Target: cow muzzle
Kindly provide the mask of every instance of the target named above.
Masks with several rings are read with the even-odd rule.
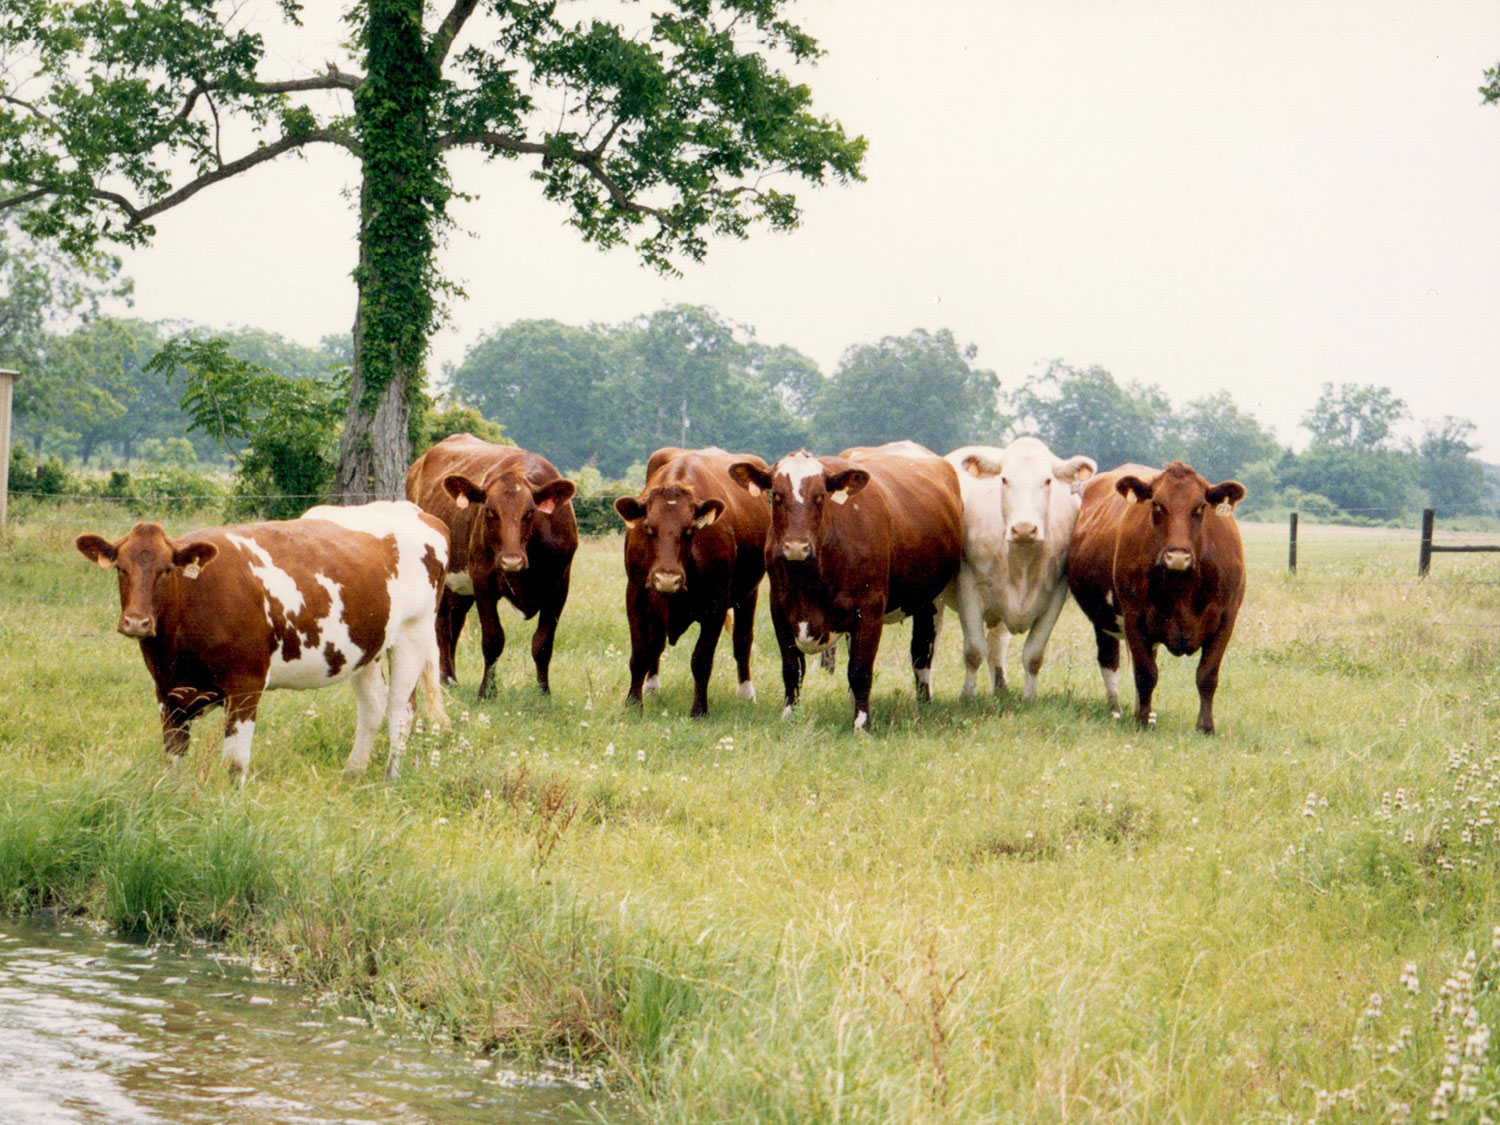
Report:
[[[1164,551],[1162,559],[1163,564],[1168,570],[1182,572],[1192,569],[1194,560],[1192,551],[1178,548]]]
[[[155,619],[151,616],[138,616],[126,614],[122,614],[117,625],[117,631],[127,637],[138,639],[154,637],[156,632]]]
[[[812,557],[813,552],[810,542],[804,539],[790,539],[782,541],[781,554],[784,560],[796,562],[806,561]]]
[[[503,570],[509,573],[517,573],[527,569],[528,561],[525,553],[512,555],[500,555],[500,565]]]
[[[650,586],[656,592],[662,594],[673,594],[682,590],[685,584],[685,576],[679,572],[655,571],[650,575]]]
[[[1010,541],[1018,543],[1034,543],[1040,540],[1040,530],[1037,524],[1030,522],[1019,522],[1009,526],[1008,535]]]

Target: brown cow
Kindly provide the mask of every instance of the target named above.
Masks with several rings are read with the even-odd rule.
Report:
[[[396,777],[413,688],[421,677],[429,716],[445,723],[439,688],[434,622],[448,545],[443,524],[406,502],[377,502],[350,508],[316,507],[299,519],[203,529],[172,540],[158,523],[140,522],[118,543],[90,533],[76,537],[78,550],[101,567],[118,571],[122,612],[116,629],[136,640],[155,683],[166,752],[173,761],[188,749],[192,719],[216,704],[226,707],[224,758],[234,773],[247,770],[261,693],[276,688],[308,689],[351,680],[358,703],[356,736],[345,769],[353,775],[364,770],[384,711],[391,739],[386,778]],[[391,653],[391,683],[387,691],[378,658]]]
[[[450,559],[437,628],[443,681],[455,683],[455,649],[469,609],[477,603],[484,667],[478,694],[481,699],[494,694],[493,667],[503,650],[506,638],[497,612],[500,599],[509,600],[526,618],[539,617],[531,645],[537,680],[542,692],[549,692],[549,668],[558,620],[568,597],[572,561],[579,541],[571,500],[577,489],[547,459],[523,449],[496,445],[462,433],[436,443],[414,462],[406,476],[406,496],[445,523],[450,531]]]
[[[730,465],[742,462],[766,471],[763,460],[714,448],[693,451],[668,447],[655,452],[648,461],[646,482],[639,497],[621,496],[614,505],[627,527],[624,550],[627,579],[627,612],[631,630],[630,686],[626,701],[640,705],[643,690],[657,690],[660,659],[666,642],[674,644],[694,621],[700,630],[690,662],[695,686],[691,716],[707,714],[707,689],[715,650],[728,610],[733,612],[733,646],[741,699],[755,699],[749,664],[759,583],[765,571],[764,546],[770,521],[765,504],[748,496],[729,475]]]
[[[885,620],[914,619],[910,651],[918,699],[930,699],[931,666],[939,608],[936,601],[958,572],[962,546],[962,508],[957,475],[950,464],[914,442],[897,442],[871,448],[852,448],[835,457],[817,457],[803,450],[786,456],[766,470],[749,461],[731,466],[731,476],[753,494],[766,491],[771,501],[771,528],[765,548],[773,621],[781,650],[786,716],[797,700],[808,654],[829,650],[843,633],[849,636],[848,683],[855,702],[854,728],[869,728],[869,696],[875,658]]]
[[[1155,721],[1150,702],[1158,679],[1156,648],[1161,643],[1177,657],[1202,649],[1196,677],[1200,700],[1198,730],[1214,733],[1213,704],[1220,667],[1245,592],[1245,571],[1241,542],[1231,509],[1246,495],[1242,484],[1232,480],[1212,485],[1180,460],[1158,470],[1131,464],[1093,478],[1085,488],[1066,566],[1070,590],[1095,629],[1099,664],[1110,707],[1118,707],[1119,642],[1122,636],[1129,647],[1137,691],[1136,719],[1143,727]]]

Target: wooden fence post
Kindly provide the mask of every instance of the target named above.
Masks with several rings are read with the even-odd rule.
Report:
[[[1428,576],[1431,562],[1435,510],[1431,508],[1423,508],[1421,539],[1419,553],[1419,578],[1424,578]]]
[[[8,509],[10,450],[13,385],[19,373],[14,370],[0,368],[0,533],[6,528]]]
[[[1297,546],[1298,524],[1298,512],[1292,511],[1289,517],[1289,547],[1288,564],[1290,573],[1296,573],[1297,567]]]

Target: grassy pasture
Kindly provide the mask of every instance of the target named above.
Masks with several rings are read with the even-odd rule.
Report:
[[[218,763],[219,715],[199,723],[187,764],[164,770],[151,685],[133,644],[114,634],[116,586],[71,549],[77,531],[123,532],[129,519],[81,507],[12,526],[0,553],[0,906],[83,910],[126,930],[211,937],[242,949],[278,971],[431,1032],[498,1049],[594,1062],[653,1118],[690,1121],[1212,1121],[1493,1119],[1500,1110],[1500,1075],[1479,1030],[1499,1021],[1500,556],[1436,556],[1431,579],[1416,582],[1416,532],[1302,527],[1298,576],[1287,575],[1284,527],[1246,527],[1252,586],[1222,673],[1213,740],[1195,734],[1194,660],[1164,660],[1154,732],[1107,713],[1084,620],[1070,605],[1056,630],[1034,706],[1010,696],[963,703],[957,621],[942,632],[931,706],[914,703],[903,625],[887,629],[872,699],[876,732],[855,735],[842,678],[812,668],[799,712],[782,722],[778,663],[763,597],[754,666],[760,701],[738,701],[724,639],[705,720],[689,720],[688,638],[663,659],[662,691],[639,716],[623,710],[628,646],[618,537],[583,545],[553,664],[551,699],[533,688],[527,623],[503,609],[509,639],[494,700],[477,702],[477,623],[463,637],[450,731],[414,735],[401,781],[347,783],[338,774],[353,732],[349,691],[271,694],[262,706],[248,786],[235,790]]]

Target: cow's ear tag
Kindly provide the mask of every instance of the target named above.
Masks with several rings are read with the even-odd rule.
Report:
[[[1220,502],[1215,509],[1216,515],[1223,517],[1227,517],[1233,514],[1233,506],[1229,501],[1225,500]]]
[[[841,489],[829,494],[829,499],[835,503],[841,505],[847,502],[849,498],[849,493],[845,490]]]
[[[467,496],[461,494],[455,498],[455,504],[457,508],[461,510],[465,509],[470,505]]]
[[[1137,502],[1138,498],[1136,494],[1132,489],[1125,492],[1125,499],[1127,504],[1133,504]]]
[[[184,576],[189,579],[196,579],[201,573],[201,568],[199,564],[195,562],[184,567],[182,572]]]
[[[761,488],[755,483],[752,481],[746,483],[746,489],[751,497],[758,497],[761,493]]]

